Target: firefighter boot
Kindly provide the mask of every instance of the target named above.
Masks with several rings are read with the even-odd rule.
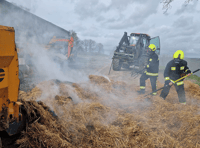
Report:
[[[145,89],[141,89],[140,91],[136,91],[140,94],[145,94]]]
[[[185,105],[186,105],[186,102],[180,102],[180,104]]]
[[[157,94],[157,92],[153,91],[151,94],[152,96],[156,96]]]

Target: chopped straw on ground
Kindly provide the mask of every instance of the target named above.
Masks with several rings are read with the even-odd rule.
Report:
[[[110,81],[104,77],[91,75],[89,77],[91,81],[84,84],[60,84],[57,91],[52,91],[57,88],[55,83],[49,82],[44,82],[28,93],[20,92],[20,98],[24,104],[28,119],[28,124],[25,131],[22,132],[21,137],[15,142],[21,147],[75,147],[89,148],[100,147],[105,147],[120,148],[124,147],[161,148],[171,148],[175,147],[184,148],[200,147],[200,110],[198,104],[200,100],[200,87],[189,81],[185,81],[185,87],[187,99],[187,105],[182,105],[178,103],[178,98],[174,89],[171,89],[168,97],[163,101],[159,96],[160,91],[157,96],[145,98],[141,96],[138,96],[134,93],[140,88],[138,87],[121,82]],[[52,116],[51,110],[55,110],[57,117]],[[147,91],[150,92],[151,88],[148,81],[147,86]],[[47,89],[50,95],[42,95]],[[158,82],[158,87],[164,86]],[[43,102],[37,102],[37,100],[41,100]],[[46,90],[42,90],[44,86]],[[75,97],[78,101],[74,101]],[[48,104],[48,107],[44,104]]]

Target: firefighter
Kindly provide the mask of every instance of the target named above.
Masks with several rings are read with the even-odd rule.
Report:
[[[145,79],[146,81],[149,77],[150,78],[152,89],[152,91],[155,91],[156,89],[158,73],[159,65],[159,59],[157,54],[155,53],[156,47],[154,44],[151,44],[147,47],[149,48],[148,53],[149,58],[148,59],[148,63],[145,67],[146,71],[141,75],[140,80],[140,91],[137,92],[140,94],[144,94],[145,92]],[[154,92],[153,95],[156,95],[156,92]]]
[[[174,82],[176,80],[187,74],[190,75],[191,75],[191,71],[189,69],[187,65],[187,63],[184,59],[184,53],[182,50],[178,50],[174,53],[173,58],[170,62],[169,61],[165,69],[164,74],[165,82],[165,86],[160,95],[160,98],[161,96],[164,100],[166,98],[172,85]],[[178,94],[179,102],[183,104],[186,104],[186,101],[184,87],[183,79],[178,82],[174,84],[177,92]]]

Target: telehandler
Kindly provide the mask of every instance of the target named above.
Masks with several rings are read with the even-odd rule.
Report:
[[[132,66],[133,66],[141,71],[147,63],[148,57],[147,52],[148,54],[148,47],[150,44],[154,44],[157,47],[156,52],[159,56],[160,52],[160,40],[159,36],[151,38],[148,34],[138,33],[131,33],[129,37],[127,34],[127,32],[124,32],[124,34],[120,41],[118,46],[117,46],[112,59],[113,59],[111,65],[114,71],[120,71],[122,67],[123,68],[129,69],[131,65]]]

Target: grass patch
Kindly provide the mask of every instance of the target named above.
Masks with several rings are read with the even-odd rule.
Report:
[[[186,80],[194,80],[194,83],[199,85],[200,87],[200,77],[199,77],[196,75],[192,75],[188,77],[187,76]]]

